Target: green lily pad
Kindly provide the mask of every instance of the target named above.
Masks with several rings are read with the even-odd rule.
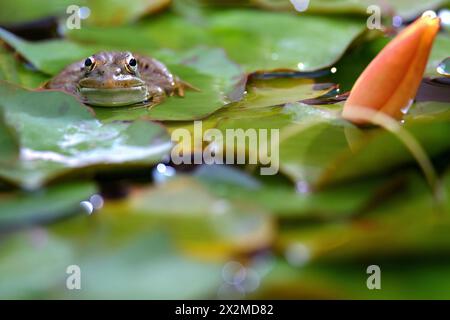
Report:
[[[126,165],[148,165],[159,161],[171,148],[171,142],[164,128],[156,124],[142,121],[133,123],[126,123],[120,122],[109,124],[102,124],[92,116],[88,109],[73,97],[62,92],[48,91],[28,91],[0,81],[0,93],[6,122],[15,129],[20,141],[20,161],[0,167],[0,176],[7,181],[30,188],[35,188],[62,174],[88,167],[103,167],[107,168]]]
[[[0,271],[4,276],[0,290],[0,295],[3,299],[24,298],[32,299],[43,295],[46,289],[56,286],[65,286],[65,272],[68,266],[74,263],[75,252],[70,243],[61,239],[48,234],[45,230],[38,229],[19,234],[11,237],[2,243],[2,250],[0,253]]]
[[[282,232],[279,245],[283,248],[293,242],[303,243],[310,248],[311,261],[335,261],[352,260],[356,258],[361,258],[368,255],[368,246],[370,246],[370,257],[375,258],[389,257],[400,259],[401,257],[414,256],[418,253],[425,255],[430,255],[448,252],[450,245],[450,239],[445,236],[450,228],[450,220],[448,214],[450,206],[448,198],[441,207],[437,206],[431,192],[424,179],[415,174],[407,177],[407,186],[396,191],[396,195],[367,214],[357,219],[352,223],[332,223],[320,226],[306,226],[290,231]],[[443,185],[448,197],[450,193],[450,181],[448,173],[443,179]],[[337,240],[346,238],[344,242]],[[436,218],[440,213],[440,217],[437,221]]]
[[[2,3],[2,9],[0,12],[0,24],[17,24],[30,22],[34,20],[41,19],[53,16],[64,18],[64,22],[77,12],[71,10],[68,14],[67,10],[70,6],[89,7],[89,16],[85,19],[81,20],[81,27],[85,24],[91,24],[104,26],[111,25],[119,25],[134,21],[146,14],[150,14],[163,8],[169,4],[171,0],[142,0],[134,1],[132,6],[123,1],[87,0],[42,0],[38,2],[32,2],[25,0],[4,0]]]
[[[162,56],[164,61],[168,61],[168,67],[172,72],[185,81],[194,86],[197,90],[187,89],[184,97],[169,97],[164,102],[149,109],[136,107],[128,108],[104,109],[96,109],[96,116],[103,121],[122,120],[133,120],[139,118],[166,121],[185,121],[205,118],[222,107],[227,103],[241,98],[245,88],[245,76],[240,67],[228,59],[222,49],[212,48],[196,48],[181,55],[165,52],[156,53],[156,57]]]
[[[157,49],[166,48],[181,51],[191,48],[196,45],[205,45],[223,47],[233,60],[243,65],[247,71],[282,69],[305,70],[314,70],[330,66],[338,60],[356,37],[365,30],[365,21],[357,19],[304,16],[300,17],[289,13],[279,13],[250,10],[223,10],[221,11],[208,11],[194,22],[188,18],[173,14],[167,14],[157,17],[150,22],[143,22],[134,26],[115,28],[108,30],[87,27],[80,30],[72,31],[68,30],[67,35],[71,38],[80,41],[95,41],[103,44],[127,46],[136,50],[142,47]]]
[[[107,237],[92,245],[86,244],[82,247],[83,253],[79,258],[73,260],[78,262],[83,275],[83,289],[70,291],[62,287],[57,288],[60,290],[49,291],[52,297],[77,299],[194,299],[215,294],[221,283],[221,264],[217,262],[203,261],[186,255],[176,250],[166,235],[159,232],[153,233],[138,232],[138,234],[117,245],[111,237]],[[93,232],[92,236],[98,236],[98,233]],[[121,227],[115,226],[112,231]]]
[[[281,170],[297,181],[329,183],[383,172],[405,163],[414,161],[410,153],[397,137],[380,128],[366,131],[357,128],[337,118],[331,118],[317,117],[311,121],[286,128],[281,134],[280,151],[280,158]],[[425,117],[409,118],[403,128],[413,135],[431,157],[438,155],[446,151],[450,146],[448,141],[442,140],[442,136],[450,134],[450,124],[448,116],[444,114]],[[298,110],[306,110],[305,106],[298,105]]]
[[[329,84],[316,86],[312,80],[308,79],[272,79],[270,80],[252,80],[247,85],[246,93],[241,100],[228,104],[205,119],[201,122],[203,132],[209,129],[219,129],[225,137],[227,129],[279,129],[296,122],[297,118],[290,109],[284,107],[285,103],[313,99],[333,91]],[[194,124],[191,122],[166,122],[165,125],[171,133],[177,129],[186,129],[194,136]],[[226,140],[223,145],[226,147]],[[201,150],[191,150],[192,152]]]
[[[298,226],[281,230],[278,246],[278,252],[285,257],[273,259],[271,272],[266,276],[261,289],[254,297],[287,298],[309,297],[330,299],[417,299],[444,298],[443,293],[448,291],[450,283],[442,280],[442,275],[448,267],[446,259],[450,243],[447,236],[450,225],[448,214],[449,202],[447,201],[444,212],[437,210],[429,189],[424,180],[416,174],[407,174],[407,185],[396,192],[395,196],[369,213],[349,221],[334,223]],[[368,290],[366,284],[369,274],[365,271],[369,265],[378,265],[381,269],[381,290]],[[450,196],[450,176],[448,172],[443,178],[447,196]]]
[[[90,46],[85,46],[64,40],[48,40],[37,42],[37,43],[24,40],[7,31],[4,29],[0,28],[0,39],[6,42],[24,57],[28,61],[39,70],[50,75],[54,75],[60,71],[71,62],[83,59],[97,51]]]
[[[32,2],[25,0],[6,0],[2,2],[2,9],[0,12],[0,25],[8,25],[31,22],[32,21],[56,15],[64,15],[67,7],[72,4],[75,4],[80,1],[64,0],[44,0],[37,2]]]
[[[311,1],[308,1],[308,5],[299,7],[300,10],[309,13],[345,14],[352,13],[364,15],[367,15],[367,8],[372,5],[376,5],[380,7],[384,16],[388,16],[396,14],[401,16],[406,19],[412,19],[418,16],[427,10],[437,9],[445,4],[447,0],[433,0],[424,2],[420,0],[315,0]],[[275,10],[295,10],[295,8],[291,1],[287,0],[256,0],[255,3],[264,8]]]
[[[34,230],[16,235],[3,242],[3,249],[0,255],[0,270],[5,277],[0,288],[0,297],[5,298],[32,299],[36,297],[51,299],[141,299],[192,299],[215,295],[221,283],[221,263],[204,261],[181,254],[171,245],[169,240],[161,233],[149,234],[138,230],[133,236],[117,244],[112,236],[102,236],[102,228],[89,228],[88,239],[96,241],[87,241],[77,244],[78,235],[67,231],[72,224],[63,223],[68,235],[60,235],[49,230]],[[81,290],[68,290],[66,283],[71,273],[69,266],[78,266],[81,272]],[[113,226],[102,223],[108,234],[112,235],[121,229],[122,223]]]
[[[121,215],[125,212],[132,216],[136,216],[152,221],[158,230],[167,230],[176,240],[179,246],[190,252],[200,255],[215,257],[222,257],[232,254],[248,252],[264,248],[269,245],[272,239],[274,225],[267,211],[259,206],[245,201],[230,201],[208,190],[207,186],[188,176],[179,176],[160,185],[136,190],[125,201],[111,202],[105,206],[103,212],[106,214]]]
[[[305,188],[304,184],[296,186],[288,184],[284,181],[260,181],[240,170],[225,165],[205,165],[196,170],[195,176],[210,189],[213,193],[234,201],[250,202],[268,209],[279,218],[300,220],[305,219],[342,219],[360,213],[368,208],[381,192],[386,193],[391,189],[393,184],[389,181],[384,181],[380,179],[361,181],[336,188],[329,188],[325,190],[317,191]]]
[[[13,128],[8,125],[5,121],[2,110],[0,108],[0,151],[1,149],[0,156],[0,163],[10,163],[18,159],[19,151],[19,143],[17,137]]]
[[[0,47],[0,80],[2,80],[17,84],[29,89],[38,87],[47,81],[49,77],[43,73],[32,70],[16,59],[13,54],[4,48]]]
[[[441,300],[450,298],[450,281],[441,275],[445,274],[450,266],[444,259],[432,259],[426,260],[418,258],[405,261],[375,261],[371,259],[346,263],[334,264],[313,264],[299,268],[291,265],[280,259],[271,262],[271,271],[266,277],[259,291],[249,298],[256,299],[321,299],[325,300],[332,299],[343,300],[347,299],[364,300],[427,300],[434,299]],[[369,290],[367,286],[368,279],[373,272],[368,273],[367,268],[372,265],[379,266],[381,271],[381,290]]]
[[[143,16],[148,15],[161,10],[168,6],[172,0],[143,0],[133,1],[132,5],[126,2],[118,0],[110,1],[112,0],[90,0],[88,1],[80,1],[81,5],[87,6],[90,10],[90,14],[88,18],[83,21],[83,23],[101,26],[107,26],[122,25],[136,21]]]
[[[450,77],[450,57],[445,59],[438,65],[438,66],[437,70],[439,74],[443,75],[446,77]]]
[[[184,121],[203,118],[219,109],[228,102],[240,99],[244,91],[245,83],[245,76],[240,67],[228,59],[222,49],[201,47],[178,54],[164,50],[154,52],[153,57],[162,59],[174,74],[194,86],[197,90],[187,90],[184,98],[171,97],[159,105],[148,109],[144,106],[138,107],[109,109],[103,108],[96,108],[96,116],[104,122],[108,122],[116,120],[133,120],[141,118],[155,120]],[[0,38],[6,41],[17,50],[38,69],[49,74],[55,74],[70,63],[88,56],[97,51],[95,47],[89,46],[83,46],[63,40],[54,40],[42,42],[27,42],[0,28]]]
[[[79,183],[69,183],[56,185],[52,187],[34,192],[28,192],[0,193],[0,230],[7,230],[18,227],[51,222],[61,218],[84,212],[79,203],[86,200],[96,192],[96,188],[93,183],[81,182]]]
[[[443,76],[437,70],[437,69],[444,59],[448,58],[450,50],[450,40],[448,35],[443,34],[439,34],[436,38],[429,60],[427,67],[427,75],[438,76]]]

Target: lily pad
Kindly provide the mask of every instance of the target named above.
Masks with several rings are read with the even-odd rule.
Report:
[[[0,108],[0,151],[1,149],[0,156],[0,163],[2,164],[6,163],[10,163],[18,159],[19,151],[19,143],[16,135],[14,129],[9,126],[5,121],[3,112]]]
[[[67,35],[71,38],[82,42],[95,39],[98,43],[113,45],[123,45],[136,49],[144,46],[152,49],[166,48],[181,51],[191,48],[196,45],[206,45],[224,48],[233,60],[243,65],[246,71],[252,72],[258,70],[289,69],[314,70],[330,66],[340,58],[356,37],[360,35],[365,29],[365,21],[361,19],[346,19],[315,16],[304,16],[300,17],[289,13],[279,13],[250,10],[223,10],[219,11],[209,11],[202,15],[198,22],[194,22],[185,17],[170,13],[157,17],[150,22],[143,22],[137,25],[104,30],[99,28],[91,28],[87,27],[80,30],[68,31]],[[166,30],[163,34],[160,30]]]
[[[400,300],[412,300],[449,299],[450,283],[446,277],[442,277],[447,271],[450,266],[447,262],[437,258],[433,259],[422,259],[418,258],[405,261],[376,261],[369,259],[363,262],[357,261],[347,263],[325,264],[313,264],[299,268],[288,264],[284,260],[278,259],[272,262],[272,269],[266,278],[257,294],[250,297],[254,299],[297,299],[302,298],[321,299],[325,300],[332,299],[343,300],[347,299],[364,300]],[[366,271],[370,265],[379,266],[382,273],[381,290],[368,290],[367,285],[367,280],[370,275]]]
[[[14,57],[12,53],[0,46],[0,80],[4,80],[12,83],[17,84],[29,89],[36,88],[40,86],[47,81],[49,77],[42,73],[25,66],[24,64]]]
[[[379,259],[390,257],[399,259],[402,257],[413,256],[420,252],[424,255],[432,255],[447,252],[450,244],[450,240],[445,235],[450,227],[450,220],[448,214],[450,206],[447,199],[441,207],[437,206],[431,192],[423,178],[414,173],[407,176],[407,187],[396,191],[396,196],[385,202],[369,213],[357,219],[352,223],[332,223],[320,226],[306,226],[293,231],[283,232],[278,246],[285,247],[294,242],[302,243],[310,248],[311,261],[350,261],[356,258],[362,258],[368,255],[368,246],[370,246],[370,257]],[[443,184],[446,194],[450,195],[450,181],[448,173],[443,179]],[[437,222],[435,219],[437,214],[443,214]],[[338,241],[345,238],[345,241]]]
[[[48,40],[36,42],[32,42],[24,40],[18,37],[4,29],[0,28],[0,39],[6,42],[18,52],[35,67],[39,70],[50,75],[54,75],[60,71],[71,62],[83,59],[83,58],[91,55],[92,53],[98,51],[91,46],[84,46],[64,40]]]
[[[77,183],[68,183],[56,185],[52,187],[34,192],[28,192],[20,191],[12,193],[0,193],[0,230],[6,231],[14,228],[37,224],[47,223],[79,213],[85,212],[80,205],[80,202],[87,200],[96,192],[96,186],[92,183],[81,182]]]
[[[272,220],[267,211],[258,205],[241,201],[228,200],[208,190],[207,186],[188,176],[178,176],[165,183],[144,189],[136,189],[125,201],[111,202],[105,206],[103,211],[105,214],[122,215],[125,211],[130,215],[153,221],[156,230],[167,230],[177,241],[178,245],[187,251],[193,253],[197,256],[218,257],[225,257],[232,254],[249,252],[267,247],[271,243],[274,230]],[[191,204],[186,207],[187,200]]]
[[[101,228],[90,228],[88,239],[96,241],[85,241],[77,245],[78,234],[61,235],[50,230],[34,230],[16,235],[3,242],[3,248],[0,258],[0,270],[5,278],[0,289],[0,296],[4,298],[13,298],[30,299],[37,297],[51,299],[161,299],[193,299],[212,295],[216,293],[221,283],[221,263],[204,261],[180,254],[170,243],[166,236],[160,233],[147,234],[139,230],[131,237],[117,244],[112,236],[101,237]],[[71,272],[70,266],[79,267],[82,275],[81,290],[68,290],[66,284]],[[118,232],[123,224],[110,225],[102,223],[109,236]],[[66,230],[72,225],[63,223]]]
[[[110,168],[115,166],[132,165],[148,165],[156,162],[169,152],[171,145],[170,138],[162,127],[154,123],[146,122],[102,124],[92,116],[88,109],[73,97],[61,92],[47,91],[35,92],[22,89],[0,81],[0,91],[6,122],[15,129],[20,141],[20,161],[0,167],[0,176],[6,180],[28,188],[35,188],[62,174],[86,167],[99,167]]]
[[[326,219],[341,219],[358,214],[370,207],[380,193],[385,194],[395,186],[391,181],[384,181],[380,179],[361,181],[336,188],[330,188],[320,191],[312,190],[301,184],[296,186],[284,183],[285,181],[277,182],[276,179],[261,181],[245,172],[228,166],[220,165],[205,165],[198,168],[194,175],[214,193],[227,199],[251,202],[266,208],[279,218],[300,220],[305,219],[318,219],[322,221]]]
[[[136,107],[111,109],[96,109],[97,117],[103,121],[120,120],[131,120],[139,118],[166,121],[184,121],[200,119],[204,118],[222,107],[227,103],[241,98],[245,89],[246,77],[239,66],[228,59],[223,50],[215,48],[197,48],[180,55],[165,52],[155,53],[156,57],[162,56],[164,61],[168,61],[168,67],[176,75],[197,89],[187,89],[184,97],[169,97],[164,102],[149,109]]]
[[[184,98],[171,97],[159,105],[148,109],[144,106],[139,107],[107,109],[97,108],[96,116],[103,121],[144,119],[175,121],[184,121],[203,118],[219,109],[228,102],[240,99],[244,91],[246,76],[238,65],[229,60],[222,49],[203,47],[185,51],[182,55],[164,50],[154,52],[153,57],[162,59],[173,73],[199,90],[187,90]],[[63,40],[54,40],[42,42],[31,42],[25,41],[0,28],[0,36],[23,55],[30,63],[43,72],[54,75],[70,63],[88,56],[97,51],[96,47],[88,46],[83,46]]]
[[[280,158],[281,170],[290,176],[296,181],[303,181],[315,183],[327,183],[385,172],[407,162],[414,162],[414,158],[400,140],[392,134],[380,128],[366,131],[357,128],[337,118],[330,118],[318,117],[309,123],[303,123],[286,128],[281,134],[280,151]],[[402,127],[414,136],[430,157],[438,155],[446,151],[450,146],[448,142],[441,139],[442,136],[450,134],[450,124],[448,116],[444,114],[425,117],[410,118]],[[298,110],[305,111],[308,107],[297,105]]]
[[[448,58],[450,50],[450,40],[448,35],[443,34],[439,34],[436,38],[429,60],[427,67],[427,75],[438,76],[443,76],[438,73],[437,69],[444,59]]]
[[[299,11],[310,13],[344,14],[353,13],[367,15],[367,8],[372,5],[376,5],[380,7],[384,16],[397,14],[406,19],[413,19],[427,10],[436,9],[445,4],[447,0],[433,0],[425,2],[421,0],[315,0],[311,1],[304,1],[308,4],[297,7]],[[274,10],[294,10],[296,9],[292,3],[292,1],[286,0],[256,0],[255,2],[261,7]]]
[[[85,24],[91,24],[104,26],[111,25],[119,25],[134,21],[143,16],[161,10],[169,4],[171,0],[142,0],[134,1],[132,6],[123,1],[87,0],[42,0],[38,2],[31,2],[27,0],[4,0],[2,3],[2,9],[0,12],[0,25],[27,23],[39,19],[56,16],[67,19],[72,15],[78,12],[71,10],[67,12],[69,7],[75,5],[79,7],[87,7],[89,14],[85,12],[81,21],[81,26]]]

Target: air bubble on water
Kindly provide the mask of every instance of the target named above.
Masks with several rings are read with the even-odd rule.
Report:
[[[90,16],[91,12],[90,8],[86,7],[80,7],[79,12],[79,14],[78,12],[80,18],[82,19],[86,19]]]
[[[175,176],[176,172],[175,168],[174,168],[163,163],[159,163],[153,170],[152,172],[153,180],[158,184],[164,183],[170,179]]]
[[[309,6],[310,0],[290,0],[291,4],[294,6],[295,10],[299,12],[303,12],[307,11],[307,10]]]
[[[102,196],[98,194],[93,194],[89,199],[89,201],[92,205],[95,210],[98,210],[102,208],[104,204],[104,200]]]
[[[442,9],[439,13],[438,15],[441,20],[441,24],[445,26],[449,26],[450,24],[450,10],[446,9]]]
[[[298,267],[303,266],[308,262],[309,262],[311,255],[310,250],[306,245],[296,242],[298,243],[293,243],[288,246],[285,251],[285,257],[288,262],[292,265]]]
[[[392,25],[397,28],[401,27],[403,23],[403,18],[400,16],[394,16],[392,19]]]
[[[91,215],[94,209],[94,208],[91,202],[87,201],[84,201],[80,202],[80,205],[83,210],[88,214]]]

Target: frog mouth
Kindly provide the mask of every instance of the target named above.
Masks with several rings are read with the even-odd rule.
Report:
[[[137,85],[136,86],[112,88],[100,88],[84,87],[80,86],[78,90],[84,101],[87,104],[95,106],[110,107],[115,107],[126,106],[135,104],[143,102],[149,99],[149,95],[146,85]]]

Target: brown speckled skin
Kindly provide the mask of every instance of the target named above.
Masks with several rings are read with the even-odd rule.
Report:
[[[96,65],[93,70],[89,70],[89,68],[84,66],[84,60],[72,64],[68,66],[46,84],[45,88],[61,90],[74,94],[83,100],[83,98],[78,90],[80,80],[93,79],[93,87],[105,89],[111,88],[127,87],[127,81],[116,81],[117,77],[123,75],[129,76],[132,75],[144,81],[149,92],[148,100],[150,100],[154,103],[159,103],[167,96],[175,95],[183,96],[185,83],[181,81],[171,73],[164,64],[152,58],[128,52],[121,52],[112,51],[108,52],[100,52],[93,55]],[[127,59],[132,55],[138,62],[137,70],[133,72],[126,67]]]

